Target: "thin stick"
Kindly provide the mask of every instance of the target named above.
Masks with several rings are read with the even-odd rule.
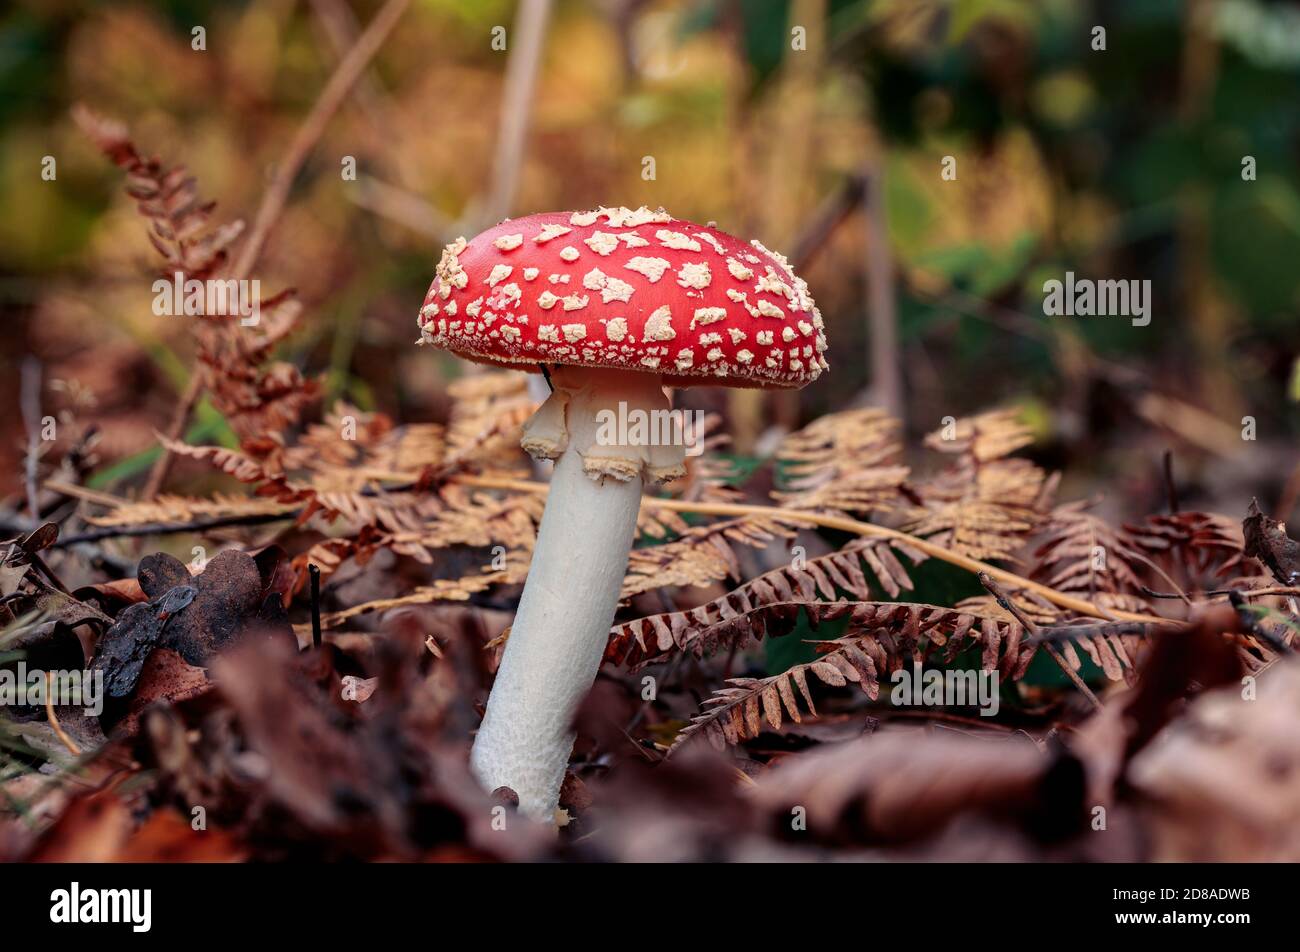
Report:
[[[217,528],[260,525],[276,521],[292,519],[296,516],[297,510],[280,513],[264,513],[205,518],[183,523],[148,523],[135,526],[113,526],[103,527],[58,539],[50,548],[62,548],[114,538],[122,538],[197,532]]]
[[[506,67],[505,87],[501,110],[490,195],[482,216],[487,224],[494,223],[509,215],[515,198],[531,111],[531,104],[544,38],[551,9],[551,0],[531,0],[519,4],[511,35],[512,47]]]
[[[75,483],[54,479],[47,479],[44,485],[45,489],[73,499],[83,500],[107,507],[112,508],[127,504],[129,500],[113,494],[95,490]]]
[[[869,331],[871,389],[878,404],[894,417],[905,422],[904,388],[901,369],[903,364],[898,336],[894,265],[885,218],[884,200],[883,163],[873,158],[864,171],[866,192],[864,202],[866,241],[867,320]]]
[[[354,189],[348,190],[347,197],[362,208],[396,222],[413,231],[440,243],[445,243],[454,225],[453,221],[418,195],[371,176],[359,175]]]
[[[1127,555],[1142,562],[1163,578],[1172,587],[1174,596],[1180,598],[1188,605],[1192,605],[1192,600],[1170,575],[1152,560],[1135,551],[1129,551]]]
[[[642,501],[643,508],[722,516],[755,516],[845,531],[856,535],[890,539],[976,574],[984,572],[994,579],[1038,595],[1058,607],[1083,615],[1109,620],[1160,623],[1167,621],[1157,616],[1103,608],[1089,601],[1054,589],[995,566],[951,551],[939,545],[894,529],[844,517],[812,512],[793,511],[770,506],[664,499],[646,496]],[[110,527],[56,541],[57,546],[120,536],[181,533],[222,526],[251,525],[298,517],[300,510],[292,510],[279,514],[221,517],[176,524],[157,524],[135,527]],[[475,487],[545,495],[550,490],[548,484],[507,477],[460,475],[449,482]],[[402,487],[389,487],[390,493],[409,489],[413,483]]]
[[[37,469],[39,458],[41,414],[40,402],[41,384],[41,365],[35,357],[29,356],[23,360],[20,373],[21,415],[28,438],[25,462],[25,487],[28,506],[32,520],[39,524],[40,518],[37,479]]]
[[[309,569],[311,596],[313,648],[320,649],[322,641],[320,606],[320,579],[321,575],[319,567],[314,564],[310,564]]]
[[[803,273],[811,262],[822,249],[839,226],[846,220],[862,201],[866,183],[861,175],[854,175],[845,181],[839,189],[824,199],[796,238],[790,258],[796,273]]]
[[[395,158],[402,150],[389,147],[400,141],[400,127],[394,117],[396,111],[390,98],[372,73],[364,70],[352,93],[377,147],[375,159],[383,164],[399,182],[405,181]],[[332,50],[336,64],[356,42],[360,33],[360,25],[356,16],[345,0],[311,0],[311,5]]]
[[[236,280],[246,279],[256,264],[272,228],[284,208],[294,180],[327,125],[409,4],[409,0],[388,0],[337,66],[304,122],[299,128],[263,197],[252,226],[229,276]],[[199,373],[194,373],[166,433],[170,440],[179,440],[203,388]],[[150,500],[160,491],[170,469],[173,455],[165,445],[151,472],[141,499]]]
[[[59,722],[53,706],[53,694],[54,672],[47,672],[46,711],[48,720],[57,737],[74,756],[80,756],[82,752],[81,748],[66,734]]]
[[[1173,451],[1168,449],[1163,453],[1163,472],[1168,502],[1171,515],[1176,515],[1180,512],[1179,503],[1173,469]]]
[[[1076,639],[1112,636],[1125,636],[1148,637],[1161,630],[1185,628],[1187,623],[1173,620],[1167,620],[1162,623],[1117,622],[1082,625],[1070,625],[1041,627],[1038,633],[1027,640],[1026,644],[1052,644]]]
[[[190,416],[202,393],[203,386],[200,374],[196,370],[192,375],[168,425],[165,434],[169,441],[179,441],[182,437]],[[141,497],[143,501],[149,501],[157,496],[170,471],[172,459],[172,454],[164,441],[161,454],[152,467]]]
[[[271,230],[284,208],[294,179],[329,122],[405,11],[410,0],[388,0],[340,62],[295,136],[264,195],[247,238],[242,245],[231,274],[236,280],[247,278],[256,264]]]
[[[954,714],[939,710],[910,710],[901,708],[897,710],[887,710],[874,712],[879,716],[889,719],[897,717],[949,723],[1008,733],[1014,733],[1021,729],[1008,725],[991,723],[974,718]]]
[[[1204,593],[1207,597],[1227,597],[1235,593],[1244,598],[1271,596],[1293,596],[1300,595],[1300,588],[1280,586],[1255,589],[1229,590],[1218,590],[1208,591]]]
[[[70,594],[72,593],[38,553],[33,552],[28,554],[31,563],[52,585],[65,594]]]
[[[981,583],[995,598],[1000,606],[1011,614],[1034,638],[1040,634],[1039,628],[992,579],[987,572],[980,572],[977,577]],[[1051,643],[1041,642],[1044,649],[1076,687],[1099,710],[1102,706],[1101,702],[1058,650]]]
[[[1040,595],[1055,605],[1087,616],[1108,619],[1158,623],[1165,620],[1155,616],[1116,610],[1108,611],[1090,602],[1024,578],[1006,570],[950,551],[939,545],[897,530],[848,518],[811,512],[799,512],[768,506],[704,502],[644,497],[642,507],[711,515],[779,517],[784,520],[846,531],[858,535],[891,539],[976,574],[984,572],[994,579]],[[545,484],[506,477],[466,476],[456,477],[455,482],[480,487],[546,494],[550,488]]]

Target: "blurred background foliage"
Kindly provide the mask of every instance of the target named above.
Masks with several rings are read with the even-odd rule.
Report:
[[[1039,431],[1039,460],[1067,470],[1067,496],[1090,493],[1105,479],[1132,510],[1159,505],[1158,457],[1167,446],[1177,452],[1191,495],[1257,494],[1294,507],[1300,387],[1300,5],[1249,0],[1146,0],[1142,3],[984,0],[555,0],[549,16],[510,213],[647,203],[805,257],[804,273],[827,319],[832,372],[800,395],[686,395],[727,412],[740,454],[762,453],[779,433],[825,411],[901,393],[900,409],[912,434],[933,430],[943,417],[1018,402]],[[184,321],[151,313],[156,257],[119,175],[79,133],[68,112],[79,101],[127,122],[140,149],[188,167],[223,218],[251,217],[272,170],[354,35],[379,8],[368,0],[94,2],[16,0],[0,16],[0,309],[4,311],[0,456],[7,490],[16,488],[24,435],[18,405],[19,363],[34,354],[62,418],[101,429],[102,482],[139,475],[189,375],[193,350]],[[324,393],[408,421],[442,418],[446,382],[471,367],[414,347],[415,316],[443,242],[485,227],[500,170],[496,154],[518,8],[509,0],[416,0],[311,154],[257,270],[265,294],[296,287],[307,315],[282,356],[324,379]],[[1044,318],[1042,283],[1067,271],[1098,278],[1150,279],[1155,299],[1150,327],[1115,318]],[[231,439],[209,407],[194,418],[207,439]],[[872,257],[894,294],[871,293]],[[1258,418],[1258,442],[1240,441],[1244,414]],[[57,159],[57,179],[42,180],[43,157]],[[507,51],[492,48],[493,28],[506,27]],[[355,182],[340,174],[346,156],[357,159]],[[955,180],[940,177],[946,155],[956,160]],[[1255,180],[1243,180],[1243,157],[1254,157]]]

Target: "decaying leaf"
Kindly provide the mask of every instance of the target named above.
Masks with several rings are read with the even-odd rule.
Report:
[[[1288,537],[1285,525],[1266,516],[1260,509],[1256,500],[1252,499],[1247,515],[1242,525],[1245,542],[1244,554],[1262,562],[1278,582],[1286,586],[1294,586],[1300,583],[1300,543]]]
[[[1169,862],[1300,861],[1300,736],[1295,727],[1300,704],[1300,665],[1288,660],[1269,668],[1248,691],[1241,683],[1230,684],[1196,698],[1184,716],[1172,722],[1133,761],[1129,773],[1133,785],[1151,801],[1148,816],[1156,834],[1153,859]]]
[[[150,600],[127,607],[99,642],[90,668],[103,674],[108,694],[119,699],[133,694],[146,661],[157,648],[171,648],[190,666],[205,667],[214,655],[245,637],[292,639],[282,601],[283,580],[275,571],[281,556],[271,552],[262,564],[245,553],[228,550],[211,559],[200,574],[193,577],[182,562],[162,553],[144,558],[139,567],[139,584]]]

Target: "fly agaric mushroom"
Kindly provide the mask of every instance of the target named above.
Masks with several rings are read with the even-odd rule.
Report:
[[[557,460],[526,584],[471,756],[471,768],[487,790],[508,786],[518,795],[521,813],[540,820],[552,818],[573,742],[572,717],[595,678],[617,607],[633,540],[644,480],[666,481],[684,474],[684,439],[653,443],[662,426],[608,425],[611,420],[661,421],[670,405],[664,386],[803,387],[827,368],[822,318],[804,284],[781,255],[709,227],[671,218],[664,210],[601,208],[588,212],[539,214],[503,222],[467,242],[462,236],[445,249],[419,316],[421,340],[478,362],[533,372],[549,367],[552,393],[524,427],[523,448],[535,458]]]

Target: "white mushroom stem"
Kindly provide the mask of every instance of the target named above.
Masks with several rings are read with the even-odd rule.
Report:
[[[684,473],[683,445],[656,445],[652,427],[618,426],[619,421],[662,420],[670,405],[657,375],[633,372],[559,367],[552,375],[554,391],[526,426],[522,446],[537,458],[558,458],[526,583],[481,726],[471,752],[471,768],[486,790],[509,786],[518,796],[520,812],[537,820],[552,821],[574,739],[572,719],[595,679],[617,607],[633,541],[644,479],[671,479]]]

